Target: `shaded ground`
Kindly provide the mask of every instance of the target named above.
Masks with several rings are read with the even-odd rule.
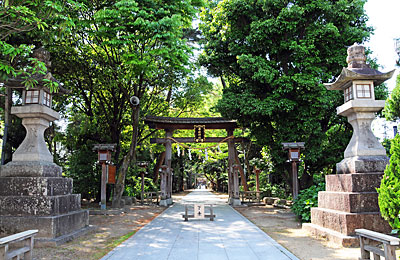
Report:
[[[358,259],[360,256],[360,248],[342,248],[329,243],[329,242],[312,238],[308,236],[306,232],[301,229],[301,223],[292,215],[288,209],[278,209],[268,205],[266,206],[257,206],[234,208],[239,212],[255,224],[275,240],[299,258],[303,260],[325,260],[329,259],[342,260]]]
[[[56,259],[61,260],[90,260],[99,259],[111,250],[121,242],[129,237],[146,224],[162,212],[165,208],[154,206],[131,206],[127,212],[120,215],[113,215],[109,216],[99,215],[91,215],[89,219],[91,225],[95,225],[97,228],[90,233],[75,240],[57,247],[34,248],[34,258],[44,260]]]
[[[90,216],[90,224],[98,227],[95,231],[74,241],[67,243],[56,248],[34,248],[34,258],[48,260],[48,259],[75,260],[91,260],[100,258],[150,221],[165,209],[157,206],[133,206],[130,211],[118,216],[101,216],[103,215]],[[301,228],[301,224],[287,209],[278,209],[271,206],[253,206],[247,207],[234,208],[239,212],[263,230],[271,237],[298,257],[303,260],[326,260],[330,259],[343,260],[357,259],[361,256],[358,248],[341,248],[328,243],[327,241],[315,239],[308,236]],[[174,201],[180,201],[189,191],[173,195]],[[222,198],[227,199],[227,194],[215,194]]]

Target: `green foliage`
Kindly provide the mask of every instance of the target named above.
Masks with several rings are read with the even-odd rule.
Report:
[[[384,219],[387,220],[393,229],[400,229],[400,224],[399,220],[400,214],[400,152],[400,135],[396,135],[391,144],[390,153],[391,151],[390,164],[386,167],[381,183],[380,188],[377,189],[379,195],[378,200],[380,211]]]
[[[391,94],[389,99],[386,101],[384,110],[384,114],[387,120],[394,121],[400,118],[400,75],[398,75],[397,78],[396,82],[396,86],[393,90]]]
[[[287,187],[286,188],[284,184],[276,184],[264,183],[260,189],[260,190],[262,193],[262,197],[275,197],[283,199],[288,199],[289,197],[286,191],[288,190]]]
[[[141,197],[141,179],[140,175],[138,176],[133,176],[127,177],[124,194],[126,196],[136,197],[138,199],[142,198]],[[151,178],[149,178],[145,177],[144,184],[144,192],[158,191],[158,189]]]
[[[318,205],[318,192],[320,191],[324,191],[325,189],[325,183],[321,182],[316,185],[314,185],[304,190],[300,190],[298,197],[295,199],[293,204],[291,208],[293,212],[294,213],[295,213],[302,222],[310,222],[311,220],[311,208],[313,207],[317,207]]]
[[[33,49],[41,46],[46,41],[54,37],[60,37],[60,32],[66,31],[69,27],[74,26],[68,16],[63,15],[66,8],[73,10],[81,6],[72,0],[65,1],[57,0],[47,0],[45,1],[4,1],[0,2],[0,80],[5,81],[11,77],[22,77],[24,86],[31,87],[37,84],[33,76],[37,74],[44,74],[46,70],[44,63],[30,57]]]
[[[285,172],[286,152],[282,151],[281,142],[305,141],[306,146],[303,152],[306,168],[304,173],[308,175],[334,168],[335,163],[339,162],[351,135],[351,127],[344,117],[336,116],[336,108],[343,103],[343,95],[338,91],[329,91],[320,83],[332,81],[332,75],[336,76],[346,64],[346,48],[356,42],[361,43],[368,39],[372,29],[366,25],[367,18],[363,10],[365,0],[321,1],[292,1],[270,0],[264,1],[242,0],[224,0],[204,11],[201,16],[203,22],[200,27],[204,35],[204,51],[200,60],[210,74],[224,79],[223,96],[216,107],[224,117],[236,119],[245,127],[250,128],[252,135],[260,145],[267,147],[275,168],[275,172],[281,174]]]

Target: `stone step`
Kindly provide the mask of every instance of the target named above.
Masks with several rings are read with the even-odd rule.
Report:
[[[62,168],[54,163],[42,162],[28,162],[30,161],[22,162],[13,162],[13,161],[1,166],[0,176],[3,177],[62,177]]]
[[[355,192],[375,192],[380,185],[383,174],[382,171],[378,173],[366,173],[344,174],[333,174],[325,176],[326,180],[326,191],[332,191]]]
[[[73,181],[71,178],[57,177],[0,177],[0,196],[50,196],[67,195],[72,193],[73,185]]]
[[[373,212],[379,212],[378,199],[378,192],[339,192],[323,191],[318,193],[318,208],[324,208],[331,209],[350,213]]]
[[[7,216],[49,216],[61,214],[65,214],[72,211],[76,211],[80,209],[81,203],[81,198],[80,194],[69,194],[71,195],[49,196],[0,196],[0,215]]]
[[[34,216],[36,217],[28,216],[0,216],[0,233],[5,234],[14,234],[26,230],[34,229],[38,229],[39,231],[38,235],[34,238],[54,239],[62,236],[70,234],[76,231],[86,227],[89,225],[89,214],[87,210],[79,210],[55,216]]]
[[[362,228],[366,228],[377,232],[386,233],[390,232],[391,228],[385,220],[381,216],[379,212],[350,213],[331,209],[321,208],[311,208],[311,215],[312,223],[319,226],[333,230],[347,236],[355,235],[355,229]]]
[[[347,236],[335,231],[310,223],[305,223],[302,225],[302,229],[309,233],[311,236],[320,238],[325,239],[343,247],[359,247],[359,240],[357,236]]]

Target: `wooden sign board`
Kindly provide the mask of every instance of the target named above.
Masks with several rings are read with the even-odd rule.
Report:
[[[201,219],[205,218],[205,213],[204,204],[194,204],[194,218],[198,218]]]
[[[116,166],[114,165],[107,165],[108,167],[107,171],[108,175],[108,179],[107,183],[111,184],[115,184],[116,182]]]
[[[205,125],[194,125],[195,136],[194,138],[195,142],[204,142],[205,140]]]

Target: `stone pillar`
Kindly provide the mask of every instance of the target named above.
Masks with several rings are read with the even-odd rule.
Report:
[[[160,181],[161,197],[159,205],[162,206],[168,206],[167,199],[167,167],[168,166],[164,165],[160,167],[161,169],[160,177]]]
[[[241,204],[239,196],[239,188],[238,171],[237,166],[235,169],[235,153],[234,140],[229,138],[228,143],[228,192],[229,196],[228,203],[233,206],[237,206]],[[229,137],[233,135],[233,129],[227,129],[227,133]]]
[[[171,166],[172,154],[172,140],[168,139],[167,140],[165,144],[165,151],[166,151],[163,172],[161,182],[161,191],[162,197],[160,203],[160,205],[166,206],[171,204],[173,203],[172,198],[172,170]],[[166,134],[166,138],[170,138],[172,138],[173,134],[173,130],[168,129],[167,128],[165,132]]]
[[[45,143],[43,134],[50,122],[59,118],[59,114],[51,109],[39,104],[13,107],[11,112],[21,118],[24,126],[27,130],[27,134],[23,142],[13,155],[13,161],[1,167],[0,176],[0,234],[11,234],[32,229],[38,229],[39,233],[35,238],[35,243],[56,245],[70,240],[87,230],[89,217],[87,210],[81,210],[81,199],[80,194],[72,194],[73,186],[72,178],[62,178],[62,169],[54,163]]]
[[[381,217],[378,204],[378,195],[375,189],[380,186],[380,182],[385,168],[389,161],[385,150],[371,131],[371,122],[375,117],[375,113],[381,110],[384,106],[385,100],[374,100],[373,85],[377,85],[390,78],[393,72],[384,74],[368,67],[365,63],[364,50],[362,46],[354,45],[348,49],[348,58],[349,68],[344,68],[336,83],[326,84],[328,90],[343,89],[348,95],[348,100],[341,106],[337,108],[338,115],[346,116],[353,129],[353,135],[344,153],[344,159],[335,166],[338,174],[326,176],[326,191],[318,193],[318,208],[311,208],[311,224],[306,224],[302,226],[315,236],[321,236],[343,246],[358,246],[359,242],[355,234],[355,229],[363,228],[383,233],[390,232],[391,228],[385,220]],[[357,97],[360,93],[357,84],[370,87],[370,92],[367,96]]]

